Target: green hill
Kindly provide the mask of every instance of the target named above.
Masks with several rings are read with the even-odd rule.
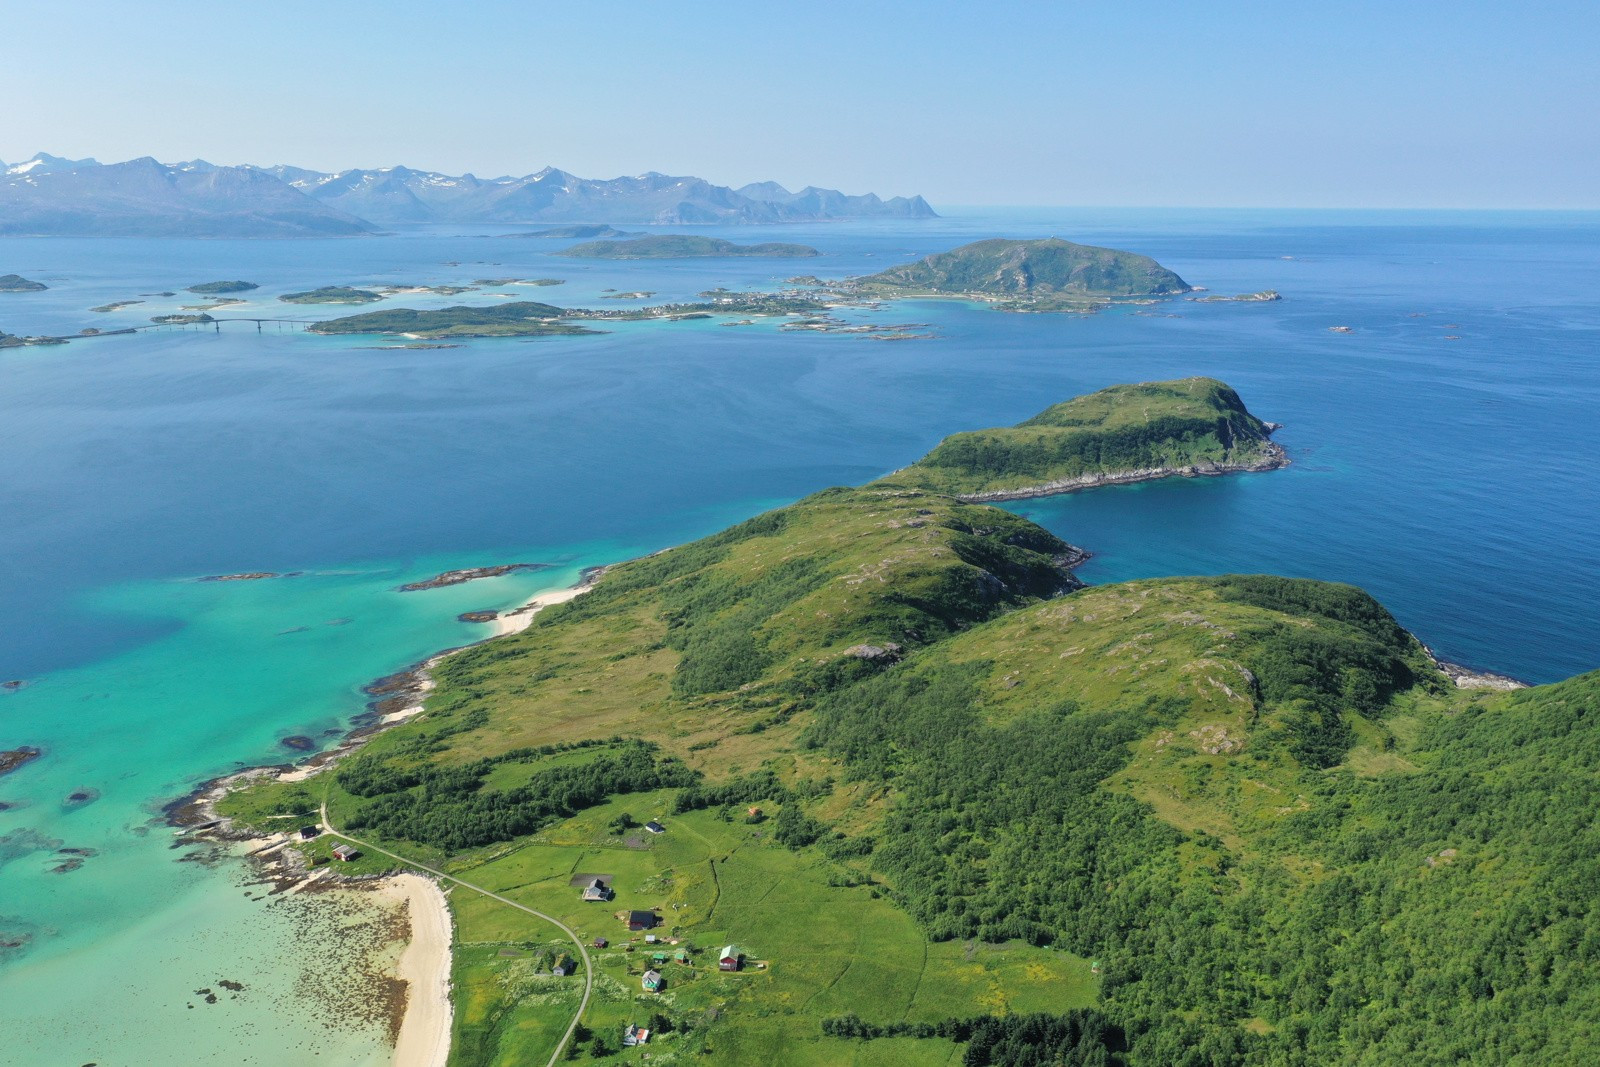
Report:
[[[224,803],[244,821],[311,808],[326,789],[334,822],[541,910],[614,945],[594,954],[598,994],[583,1021],[602,1034],[659,1013],[675,1030],[651,1050],[729,1064],[1046,1063],[1160,1065],[1581,1063],[1597,1056],[1600,946],[1600,674],[1507,695],[1457,691],[1381,605],[1351,586],[1263,576],[1158,579],[1085,589],[1066,572],[1078,552],[1020,516],[907,483],[904,473],[855,489],[830,489],[697,542],[611,568],[585,595],[536,615],[528,631],[471,647],[442,661],[426,711],[310,783],[249,787]],[[576,1009],[578,986],[532,973],[560,936],[487,898],[456,892],[455,1063],[542,1062]],[[1231,389],[1207,381],[1177,399],[1130,386],[1052,408],[1039,418],[1053,428],[1156,425],[1196,397],[1227,410],[1236,432],[1253,425]],[[652,909],[700,964],[670,966],[665,994],[638,994],[649,948],[627,953],[615,909]],[[574,880],[582,871],[608,874],[617,896],[606,905],[582,904]],[[732,942],[761,966],[733,975],[705,965],[707,951]],[[662,836],[629,829],[654,817]]]
[[[987,239],[856,280],[864,288],[916,294],[957,295],[1039,302],[1054,300],[1072,301],[1177,295],[1191,290],[1185,280],[1147,256],[1050,238],[1039,240]]]
[[[188,287],[189,292],[208,295],[215,294],[225,294],[249,291],[259,288],[258,284],[240,280],[225,280],[202,283]]]
[[[581,258],[634,259],[724,257],[804,258],[820,255],[815,248],[797,244],[775,242],[744,245],[721,239],[692,235],[651,235],[628,240],[609,240],[589,242],[573,246],[554,254]]]
[[[1191,476],[1274,469],[1288,463],[1283,450],[1269,440],[1270,428],[1249,412],[1233,389],[1212,378],[1191,379],[1118,386],[1058,404],[1017,426],[953,434],[917,463],[891,476],[894,482],[975,499],[995,500],[1016,499],[1177,475]]]
[[[542,336],[583,334],[594,332],[571,324],[555,321],[567,313],[559,307],[537,302],[519,301],[479,307],[461,306],[429,310],[398,308],[346,316],[309,325],[308,331],[326,334],[405,334],[429,339],[507,336]]]

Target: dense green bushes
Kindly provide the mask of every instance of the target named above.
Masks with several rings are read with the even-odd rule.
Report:
[[[497,765],[541,758],[540,750],[524,749],[458,766],[425,765],[401,770],[371,755],[353,760],[338,772],[339,784],[354,795],[369,799],[347,821],[348,827],[455,851],[512,839],[534,832],[553,821],[569,817],[614,795],[692,785],[699,776],[674,758],[657,758],[655,746],[631,740],[585,763],[556,766],[533,774],[525,785],[505,790],[483,789],[484,780]]]

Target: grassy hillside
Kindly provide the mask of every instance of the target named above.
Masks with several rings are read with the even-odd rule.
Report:
[[[805,258],[820,255],[815,248],[798,244],[774,242],[742,245],[722,239],[691,235],[652,235],[624,240],[604,240],[575,245],[555,254],[580,258],[636,259],[711,257],[742,257]]]
[[[1079,244],[1055,238],[1039,240],[1016,240],[995,238],[976,242],[857,280],[865,287],[939,294],[1040,299],[1056,297],[1079,298],[1151,297],[1178,294],[1191,290],[1184,280],[1146,255]]]
[[[613,1048],[622,1025],[660,1018],[673,1027],[648,1049],[654,1062],[829,1064],[1057,1063],[1134,1065],[1576,1063],[1596,1057],[1599,945],[1600,674],[1510,695],[1456,691],[1383,607],[1353,587],[1263,576],[1161,579],[1084,589],[1062,571],[1071,548],[1017,515],[905,484],[901,479],[827,491],[691,544],[611,569],[588,594],[539,614],[529,629],[445,659],[425,713],[309,783],[253,787],[226,802],[245,821],[308,808],[326,790],[335,822],[570,922],[585,940],[605,936],[586,1025]],[[456,1064],[540,1062],[579,997],[578,979],[548,973],[558,935],[504,906],[457,889]],[[615,917],[625,909],[653,909],[692,961],[668,964],[663,993],[639,988],[652,948]],[[1157,401],[1133,388],[1050,409],[1043,426],[1123,425]],[[742,974],[719,974],[709,957],[730,941],[752,962]],[[609,875],[614,901],[580,903],[579,875]]]
[[[1270,469],[1287,463],[1281,449],[1270,442],[1268,426],[1249,412],[1233,389],[1213,378],[1190,379],[1117,386],[1058,404],[1014,427],[991,429],[951,435],[919,462],[893,475],[890,482],[937,491],[989,499],[1009,499],[1172,474],[1201,474]]]

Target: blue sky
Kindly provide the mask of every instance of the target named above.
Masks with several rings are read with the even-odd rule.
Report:
[[[887,194],[921,192],[937,204],[1518,207],[1600,207],[1600,4],[1567,2],[1212,3],[842,3],[422,2],[134,3],[61,1],[8,5],[0,24],[9,100],[0,122],[0,158],[13,163],[39,150],[111,161],[140,156],[304,165],[322,169],[399,164],[482,175],[531,172],[549,163],[590,178],[659,170],[735,184],[767,179]]]

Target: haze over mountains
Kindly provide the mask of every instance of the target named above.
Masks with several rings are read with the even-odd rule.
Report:
[[[0,169],[0,235],[255,237],[354,236],[391,226],[436,223],[515,225],[525,223],[616,223],[637,225],[772,224],[872,217],[929,218],[936,214],[921,196],[882,198],[872,194],[854,196],[809,186],[795,193],[771,181],[735,189],[696,178],[649,173],[606,180],[585,179],[551,167],[527,176],[484,179],[395,167],[327,173],[289,166],[218,166],[199,160],[164,165],[150,157],[103,165],[93,159],[71,160],[42,153],[27,161]]]

